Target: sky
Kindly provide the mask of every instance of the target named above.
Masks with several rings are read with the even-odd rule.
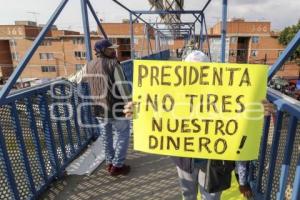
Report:
[[[300,18],[300,14],[299,10],[300,6],[300,0],[228,0],[228,19],[235,17],[238,18],[244,18],[250,21],[256,21],[260,20],[267,21],[271,21],[271,30],[281,30],[286,27],[296,23]],[[62,0],[0,0],[2,1],[0,9],[0,24],[13,24],[15,20],[26,20],[37,21],[38,24],[45,24],[55,9]],[[101,18],[106,22],[120,22],[124,19],[129,19],[129,13],[115,3],[110,0],[90,0],[90,1],[98,15]],[[55,23],[60,28],[82,31],[82,20],[80,4],[80,0],[69,0],[69,1],[66,7]],[[222,0],[212,0],[205,13],[207,21],[209,27],[221,20],[221,16]],[[132,10],[150,10],[150,5],[147,0],[118,0]],[[184,8],[187,10],[197,10],[201,9],[207,0],[185,0]],[[91,30],[96,30],[96,24],[90,15],[90,20]],[[182,19],[190,22],[195,20],[192,16],[184,15]],[[152,17],[146,15],[142,17],[152,21],[155,21],[157,17],[152,15]]]

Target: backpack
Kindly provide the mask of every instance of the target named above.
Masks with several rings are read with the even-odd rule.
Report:
[[[201,169],[205,172],[205,177],[204,188],[207,192],[211,193],[220,192],[227,189],[231,187],[231,181],[232,171],[234,170],[235,166],[235,161],[215,160],[209,160],[208,159],[207,164],[205,169]]]

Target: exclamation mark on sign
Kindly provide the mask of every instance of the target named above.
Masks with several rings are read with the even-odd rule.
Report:
[[[243,147],[247,138],[247,136],[243,136],[241,140],[241,142],[239,146],[239,151],[238,149],[237,154],[240,154],[240,151]]]

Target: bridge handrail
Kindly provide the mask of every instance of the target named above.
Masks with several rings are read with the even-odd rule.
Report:
[[[89,95],[89,89],[87,85],[83,84],[79,88],[64,78],[61,78],[35,86],[13,91],[4,99],[0,102],[0,163],[6,163],[0,166],[0,176],[2,180],[0,186],[0,196],[5,196],[16,199],[35,199],[53,180],[62,175],[66,167],[89,143],[89,142],[100,134],[100,130],[95,126],[97,123],[96,119],[92,117],[91,111],[90,100],[84,97]],[[155,59],[168,58],[169,51],[164,51],[148,56],[147,59]],[[132,76],[133,61],[128,61],[122,62],[122,66],[127,69],[127,75]],[[87,106],[80,106],[82,102]]]

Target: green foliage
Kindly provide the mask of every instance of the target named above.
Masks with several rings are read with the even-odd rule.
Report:
[[[286,46],[293,38],[300,29],[300,19],[299,19],[297,24],[287,27],[281,32],[279,37],[278,39],[280,44],[284,45]],[[300,58],[300,46],[298,46],[298,47],[292,56],[292,60]]]

